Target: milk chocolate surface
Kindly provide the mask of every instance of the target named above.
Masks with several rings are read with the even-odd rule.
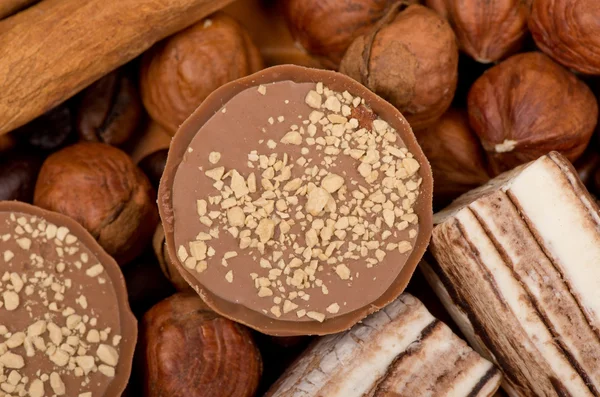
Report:
[[[159,194],[159,199],[169,252],[185,278],[214,310],[264,332],[281,335],[330,333],[345,329],[395,298],[404,288],[427,244],[431,230],[431,175],[429,167],[407,123],[397,110],[349,78],[336,73],[291,66],[281,66],[268,69],[219,89],[186,121],[174,139]]]
[[[128,305],[123,277],[118,266],[83,228],[70,218],[19,202],[0,202],[0,396],[50,396],[59,395],[85,397],[120,396],[129,378],[132,358],[137,336],[137,325]]]

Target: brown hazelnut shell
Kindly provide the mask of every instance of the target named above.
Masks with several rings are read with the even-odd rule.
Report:
[[[429,161],[431,165],[434,178],[434,201],[438,207],[449,202],[462,194],[487,182],[490,178],[483,149],[477,136],[470,128],[466,111],[455,109],[450,109],[430,127],[416,133],[417,139]]]
[[[221,315],[248,326],[260,332],[275,336],[322,335],[335,333],[348,329],[358,321],[387,305],[403,292],[428,246],[433,226],[432,201],[433,180],[429,163],[422,151],[407,121],[397,109],[361,84],[336,72],[289,65],[281,65],[266,69],[254,74],[227,84],[217,90],[188,118],[175,135],[169,154],[158,194],[159,211],[165,232],[168,251],[172,261],[183,276],[209,307]],[[176,172],[187,151],[189,145],[201,126],[220,109],[223,104],[245,89],[275,82],[288,80],[299,82],[321,82],[333,90],[341,92],[345,90],[364,99],[371,109],[392,126],[402,138],[408,149],[421,165],[419,173],[423,180],[420,197],[415,206],[415,212],[419,217],[419,232],[413,250],[401,271],[387,291],[372,303],[354,311],[322,322],[312,321],[301,322],[270,319],[242,305],[231,302],[216,295],[202,285],[194,275],[177,259],[174,237],[174,221],[172,187]]]
[[[600,3],[596,0],[533,0],[529,20],[529,28],[536,43],[539,48],[558,62],[581,73],[596,75],[600,74]]]
[[[398,108],[410,124],[413,129],[417,130],[428,127],[447,110],[453,100],[458,78],[458,49],[455,36],[449,24],[433,11],[420,5],[412,5],[397,14],[392,10],[370,33],[359,37],[351,44],[342,61],[340,71],[360,82]]]
[[[468,96],[468,110],[470,124],[479,137],[487,154],[492,171],[497,174],[533,160],[553,150],[559,151],[573,162],[583,153],[594,132],[598,116],[598,106],[595,98],[589,87],[570,72],[554,62],[547,56],[538,52],[529,52],[512,56],[498,65],[486,71],[472,86]]]
[[[477,61],[483,63],[495,62],[504,57],[519,50],[527,33],[527,24],[528,8],[522,0],[500,0],[492,1],[470,0],[427,0],[426,5],[435,10],[450,22],[455,32],[461,49]]]
[[[387,11],[398,0],[284,0],[283,5],[283,10],[292,34],[301,47],[321,60],[322,64],[328,68],[337,69],[347,49],[356,38],[370,30],[375,23],[385,15]]]
[[[140,79],[140,86],[143,103],[151,118],[157,122],[171,135],[175,133],[181,123],[195,110],[210,93],[220,86],[228,82],[260,70],[263,65],[260,53],[245,30],[232,18],[221,12],[199,22],[154,46],[143,58]]]
[[[158,220],[153,190],[146,176],[138,169],[124,152],[109,145],[98,143],[78,143],[53,154],[44,162],[35,187],[34,204],[40,207],[61,213],[71,217],[84,226],[97,240],[103,248],[121,264],[126,263],[138,256],[150,241]]]
[[[140,344],[141,360],[144,370],[144,397],[222,397],[226,396],[251,397],[255,394],[262,372],[262,362],[261,357],[248,329],[241,325],[224,318],[209,310],[199,297],[193,293],[178,293],[157,304],[145,314],[140,331]]]

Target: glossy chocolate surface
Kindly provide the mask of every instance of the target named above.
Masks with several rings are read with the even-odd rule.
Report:
[[[431,199],[432,181],[429,165],[416,142],[409,125],[396,109],[358,83],[338,73],[292,66],[278,66],[226,85],[213,93],[182,126],[174,139],[159,192],[159,204],[170,255],[184,277],[213,309],[227,317],[243,323],[263,332],[276,335],[326,334],[344,330],[397,297],[405,287],[428,243],[431,231]],[[292,163],[290,181],[307,173],[304,169],[316,166],[321,172],[314,183],[318,185],[322,177],[334,174],[343,176],[350,197],[357,182],[365,179],[358,171],[359,160],[340,154],[338,159],[325,164],[325,154],[314,146],[287,144],[281,138],[305,121],[313,109],[304,101],[308,92],[316,89],[317,82],[340,94],[345,91],[364,100],[363,104],[354,107],[348,119],[356,118],[361,128],[373,129],[372,120],[379,117],[395,130],[394,145],[412,154],[420,166],[414,177],[419,182],[416,201],[408,213],[414,212],[418,221],[392,230],[388,241],[373,233],[370,241],[376,240],[381,248],[376,261],[374,248],[365,254],[345,257],[333,262],[320,261],[315,276],[300,290],[311,297],[294,301],[293,310],[282,311],[285,299],[290,293],[289,279],[271,287],[274,296],[258,296],[255,279],[268,274],[275,264],[267,266],[261,259],[273,259],[272,251],[281,251],[286,262],[294,257],[294,252],[305,243],[304,234],[311,229],[312,221],[329,217],[336,219],[344,214],[322,214],[297,219],[288,233],[295,238],[287,241],[289,247],[278,248],[279,228],[274,233],[273,242],[267,241],[263,256],[255,246],[240,250],[240,239],[230,233],[226,224],[222,226],[216,213],[220,203],[208,204],[208,211],[215,211],[214,225],[203,224],[197,212],[196,201],[220,193],[213,180],[203,174],[222,165],[226,171],[236,170],[246,179],[250,173],[255,173],[258,187],[248,202],[257,200],[264,191],[261,185],[261,173],[265,170],[249,161],[249,155],[284,156]],[[178,252],[200,233],[206,233],[218,227],[218,237],[205,242],[214,251],[200,270],[193,269]],[[410,241],[410,250],[383,249],[386,244],[392,243],[393,249],[400,241]],[[351,198],[330,193],[336,198],[339,209]],[[351,273],[343,276],[336,267],[342,263]],[[347,238],[333,238],[345,244],[353,242],[349,232]],[[308,200],[300,193],[298,206],[306,206]],[[219,153],[219,161],[209,162],[210,153]],[[374,213],[364,219],[374,224],[378,215]],[[223,265],[223,254],[233,252],[232,256]],[[266,93],[258,92],[261,85],[266,86]],[[297,162],[301,158],[308,160],[306,164]],[[378,230],[387,228],[379,222]],[[403,206],[400,199],[395,206]],[[332,304],[340,307],[330,310]]]
[[[0,362],[4,365],[2,390],[14,389],[9,395],[19,395],[19,387],[34,395],[57,395],[62,390],[64,395],[100,397],[120,396],[128,382],[137,335],[137,324],[129,308],[123,276],[117,264],[80,225],[68,217],[19,202],[1,201],[0,206],[0,333]]]

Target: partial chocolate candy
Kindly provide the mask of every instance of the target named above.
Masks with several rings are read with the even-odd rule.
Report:
[[[381,311],[368,317],[345,333],[321,338],[300,357],[268,392],[267,397],[315,397],[319,396],[338,397],[386,396],[468,396],[477,397],[492,396],[500,385],[501,373],[494,365],[480,356],[458,337],[443,323],[431,315],[419,300],[408,294],[404,294]]]
[[[173,141],[159,191],[159,203],[169,253],[185,279],[216,312],[266,333],[276,335],[327,334],[347,329],[361,319],[392,301],[402,292],[427,246],[431,230],[432,181],[430,168],[407,122],[395,108],[353,80],[338,73],[294,66],[277,66],[224,86],[210,96],[182,126]]]
[[[505,387],[510,395],[593,396],[600,392],[600,274],[600,227],[599,208],[578,179],[576,171],[565,158],[555,151],[535,161],[494,179],[490,183],[463,196],[448,208],[436,215],[431,250],[438,262],[422,265],[425,275],[464,333],[481,354],[494,360],[505,373]]]
[[[129,308],[124,280],[117,264],[80,225],[68,217],[18,202],[0,202],[0,263],[3,270],[0,285],[0,353],[0,394],[37,396],[52,395],[107,397],[120,396],[128,382],[137,335],[137,324]]]

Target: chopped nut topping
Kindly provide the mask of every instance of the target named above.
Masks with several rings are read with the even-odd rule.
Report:
[[[9,232],[0,235],[3,243],[11,247],[3,252],[4,262],[11,262],[9,271],[0,276],[0,334],[3,338],[0,348],[0,395],[15,396],[92,396],[86,389],[91,386],[92,379],[88,374],[98,372],[109,382],[119,361],[119,342],[112,346],[99,344],[111,337],[112,331],[110,327],[100,330],[93,328],[99,323],[97,299],[107,300],[113,287],[107,279],[101,276],[105,270],[70,231],[67,227],[50,224],[38,217],[9,215],[10,220],[0,226]],[[100,294],[82,294],[93,282],[102,290]],[[77,388],[69,390],[66,386],[74,384],[65,380],[78,377]],[[93,357],[92,349],[98,349],[98,358]],[[36,368],[41,361],[46,372]],[[101,383],[103,378],[95,378],[93,382]],[[114,335],[113,341],[120,341],[120,336]],[[110,324],[108,319],[99,319],[105,324]]]
[[[338,313],[340,308],[338,304],[336,303],[334,303],[327,307],[327,312],[334,314]]]
[[[219,152],[211,152],[209,155],[209,162],[212,164],[216,164],[220,161],[221,155]]]
[[[278,135],[264,136],[243,157],[243,166],[237,168],[214,167],[228,152],[210,152],[207,163],[199,167],[215,189],[205,196],[194,198],[201,227],[193,241],[182,241],[177,251],[177,259],[187,268],[198,273],[215,271],[230,284],[252,283],[258,297],[264,300],[263,312],[274,318],[306,317],[321,322],[346,310],[346,304],[331,303],[337,297],[330,293],[331,282],[341,283],[348,288],[361,281],[372,267],[386,265],[399,255],[411,252],[418,233],[418,218],[415,209],[422,181],[419,175],[420,164],[403,144],[395,129],[372,112],[362,99],[347,92],[337,93],[319,83],[305,95],[304,102],[311,110],[290,122],[283,124],[287,116],[275,114],[267,118],[261,128],[262,134],[276,128]],[[226,251],[219,242],[221,230],[227,239],[235,239],[237,251]],[[354,116],[357,108],[372,121],[372,127],[363,127]],[[328,296],[328,302],[317,307],[310,298],[315,295]],[[267,86],[261,85],[256,88],[260,95],[267,96]],[[239,255],[252,260],[227,262]],[[347,172],[341,166],[342,162],[353,164]],[[244,272],[233,275],[234,268]],[[238,268],[238,262],[249,268]]]
[[[325,318],[325,315],[321,313],[312,311],[310,311],[306,313],[307,317],[308,317],[320,322],[323,322]]]

